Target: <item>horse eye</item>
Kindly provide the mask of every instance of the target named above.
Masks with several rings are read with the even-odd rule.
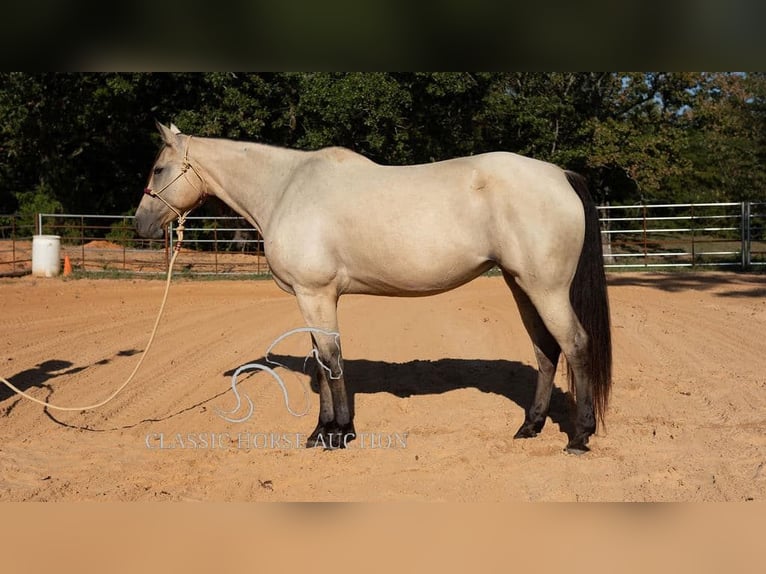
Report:
[[[159,175],[163,170],[163,168],[161,167],[155,167],[153,171],[154,175]]]

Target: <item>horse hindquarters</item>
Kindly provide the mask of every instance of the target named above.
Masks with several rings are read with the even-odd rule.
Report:
[[[584,239],[571,285],[556,281],[545,282],[533,273],[521,277],[506,271],[505,277],[515,296],[535,349],[539,368],[538,385],[535,400],[516,436],[522,438],[534,436],[541,428],[547,414],[559,348],[567,358],[569,386],[576,403],[575,428],[567,446],[567,451],[573,453],[587,452],[588,437],[595,432],[598,420],[602,422],[607,407],[611,383],[611,346],[609,312],[599,226],[598,215],[583,178],[567,171],[567,179],[583,204],[585,219]],[[566,262],[559,262],[561,269],[547,270],[565,273],[567,266]]]

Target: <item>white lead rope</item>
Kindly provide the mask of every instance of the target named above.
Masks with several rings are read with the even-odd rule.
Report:
[[[153,342],[158,329],[159,324],[164,311],[169,292],[173,267],[180,250],[183,238],[185,216],[181,216],[178,221],[179,225],[176,229],[178,239],[168,269],[164,293],[161,305],[150,336],[146,346],[140,358],[132,372],[122,385],[117,388],[114,392],[105,399],[95,404],[85,406],[71,407],[59,406],[37,398],[19,389],[4,378],[0,377],[0,381],[17,394],[31,401],[51,409],[61,411],[81,411],[92,410],[106,404],[119,394],[132,380],[141,366]]]
[[[162,197],[163,192],[167,189],[181,177],[184,176],[200,195],[197,205],[203,202],[207,194],[207,184],[201,173],[189,160],[188,153],[191,137],[188,138],[185,151],[183,167],[180,173],[169,183],[162,188],[159,192],[155,192],[148,188],[144,190],[146,194],[159,199],[178,216],[178,225],[176,229],[177,237],[177,242],[168,268],[165,289],[160,308],[151,334],[148,343],[134,369],[124,383],[105,399],[96,404],[79,407],[66,407],[58,406],[36,398],[21,390],[1,376],[0,381],[17,394],[31,401],[51,409],[62,411],[80,411],[91,410],[103,406],[119,394],[132,380],[141,366],[154,340],[167,301],[172,275],[173,267],[180,250],[183,240],[184,225],[186,218],[196,205],[182,213]],[[190,168],[200,180],[202,187],[201,191],[186,175]]]
[[[53,410],[64,411],[84,411],[96,409],[106,404],[115,398],[133,379],[139,370],[146,356],[154,341],[167,302],[174,264],[179,253],[183,239],[185,214],[178,219],[177,236],[177,242],[168,269],[164,292],[160,308],[147,344],[131,374],[116,390],[102,401],[90,405],[73,407],[56,405],[37,398],[23,391],[4,378],[0,377],[0,381],[17,394],[33,402]],[[236,407],[231,411],[218,411],[219,416],[230,422],[243,422],[249,419],[255,409],[251,399],[245,395],[248,405],[248,412],[244,417],[234,418],[227,416],[239,411],[242,405],[242,401],[239,393],[236,388],[239,375],[244,371],[256,369],[267,372],[276,380],[282,391],[287,409],[293,416],[300,417],[304,416],[308,413],[310,406],[307,387],[303,384],[304,400],[306,407],[303,412],[297,413],[290,407],[287,389],[279,374],[272,368],[259,363],[249,363],[236,369],[232,377],[231,386],[237,400]],[[265,360],[272,365],[288,368],[284,365],[268,357],[276,345],[289,336],[302,332],[318,333],[327,336],[334,336],[334,342],[340,352],[340,333],[313,327],[301,327],[286,332],[273,341],[266,351]],[[316,348],[312,348],[306,360],[313,355],[320,367],[326,370],[331,379],[336,380],[342,377],[342,368],[337,376],[333,375],[331,368],[323,363]]]

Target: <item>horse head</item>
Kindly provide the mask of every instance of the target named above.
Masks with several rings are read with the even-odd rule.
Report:
[[[189,147],[192,137],[181,134],[180,130],[173,124],[169,127],[157,122],[157,127],[163,140],[163,145],[152,167],[147,185],[135,216],[135,225],[137,233],[142,237],[153,238],[162,237],[164,227],[172,220],[184,218],[193,209],[201,204],[206,196],[206,183],[196,166],[189,161]]]

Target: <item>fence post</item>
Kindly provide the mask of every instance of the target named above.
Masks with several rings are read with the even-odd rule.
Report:
[[[121,241],[123,249],[123,272],[127,270],[126,262],[126,258],[127,244],[128,240],[124,237]],[[123,233],[129,229],[127,221],[124,217],[122,220],[122,226],[119,232],[122,237]]]
[[[16,271],[17,264],[16,259],[16,217],[12,215],[11,218],[11,231],[12,253],[12,262],[13,260],[12,272]]]
[[[644,268],[648,267],[647,254],[647,208],[646,204],[643,204],[642,209],[642,214],[643,236],[643,250]]]
[[[214,219],[213,235],[214,237],[214,274],[218,274],[218,248],[217,225],[217,219]]]
[[[615,264],[615,259],[612,255],[611,216],[609,209],[601,209],[601,211],[605,216],[599,220],[604,223],[600,227],[600,231],[601,235],[603,256],[605,265],[611,265]],[[610,203],[607,201],[604,207],[609,208]]]
[[[36,222],[36,234],[41,235],[42,235],[42,213],[38,213],[37,215]]]
[[[85,244],[84,227],[85,229],[84,222],[84,216],[81,216],[81,225],[80,236],[81,252],[82,266],[83,272],[85,269]]]
[[[696,224],[695,216],[694,211],[694,204],[691,204],[690,226],[691,230],[691,247],[692,265],[692,269],[694,269],[696,264],[695,234]]]
[[[741,262],[742,270],[745,271],[749,269],[750,265],[750,251],[751,247],[750,236],[750,201],[744,201],[741,205]]]

